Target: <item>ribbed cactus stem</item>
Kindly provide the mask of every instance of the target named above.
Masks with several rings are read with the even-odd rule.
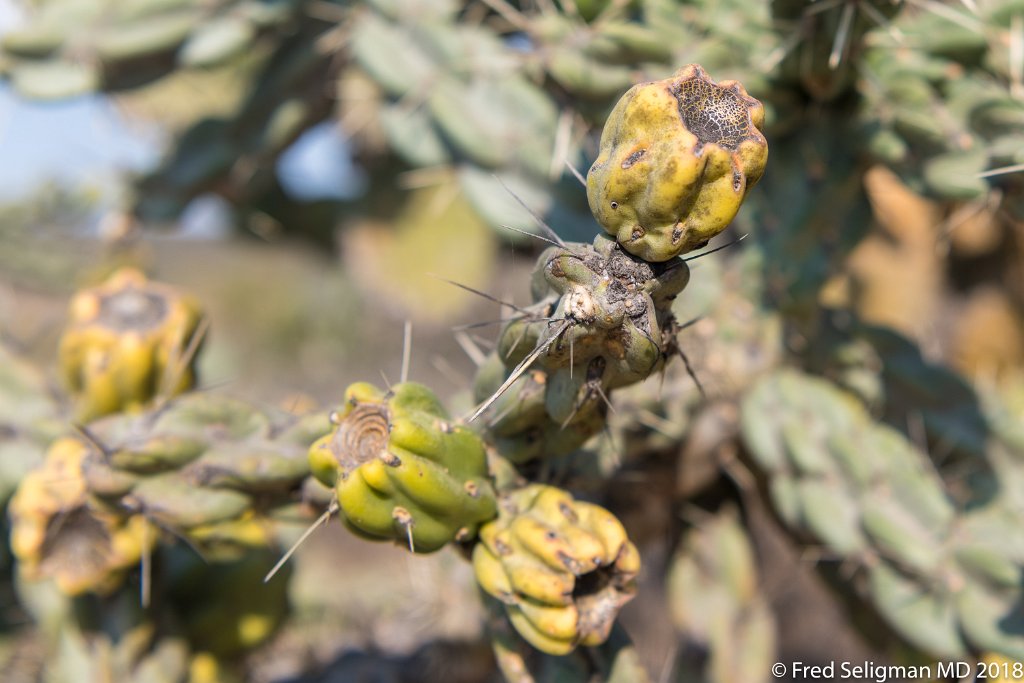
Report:
[[[599,235],[592,245],[573,243],[548,249],[538,259],[534,275],[534,303],[501,330],[495,356],[481,368],[476,380],[476,396],[486,410],[485,421],[488,434],[503,456],[520,464],[541,456],[556,457],[575,450],[603,428],[611,390],[640,381],[659,371],[675,348],[673,336],[677,328],[670,304],[689,282],[689,269],[681,258],[654,264],[625,251],[618,243]]]

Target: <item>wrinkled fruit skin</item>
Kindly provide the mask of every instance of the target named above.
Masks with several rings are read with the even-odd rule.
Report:
[[[49,449],[43,466],[24,477],[9,505],[11,521],[11,548],[22,576],[30,580],[51,578],[64,594],[74,596],[89,592],[108,594],[120,586],[126,572],[137,564],[144,553],[150,552],[159,532],[140,515],[126,517],[113,513],[89,497],[82,467],[92,448],[78,438],[58,439]]]
[[[86,422],[110,413],[139,410],[157,396],[174,396],[192,387],[195,380],[194,368],[195,348],[191,348],[201,317],[197,304],[165,285],[148,281],[139,271],[123,267],[100,286],[78,292],[70,303],[70,321],[61,339],[59,351],[59,369],[65,384],[75,401],[77,420]]]
[[[496,516],[496,500],[488,477],[484,444],[474,432],[452,423],[438,400],[429,389],[417,383],[402,383],[385,392],[367,383],[356,383],[346,389],[344,410],[334,415],[335,431],[312,444],[309,455],[312,472],[320,482],[334,489],[344,522],[356,533],[374,539],[391,539],[418,552],[432,552],[452,541],[464,541],[474,537],[480,523]]]
[[[590,169],[587,180],[588,197],[591,210],[603,227],[629,252],[648,261],[662,262],[704,245],[728,226],[735,216],[748,191],[762,177],[767,160],[767,143],[761,131],[764,119],[764,105],[750,96],[737,81],[713,82],[699,65],[688,65],[668,79],[638,84],[621,98],[610,115],[602,133],[599,156]]]
[[[575,500],[565,491],[545,485],[531,485],[511,492],[502,499],[500,518],[481,526],[479,541],[473,551],[473,562],[476,578],[483,590],[503,603],[510,621],[522,637],[537,649],[552,655],[566,655],[579,645],[594,646],[605,642],[620,608],[635,595],[635,579],[640,569],[640,559],[637,549],[628,539],[622,525],[610,512],[596,505]]]

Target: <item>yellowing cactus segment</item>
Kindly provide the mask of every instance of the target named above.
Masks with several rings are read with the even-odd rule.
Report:
[[[762,177],[767,160],[767,143],[762,133],[764,109],[761,103],[748,95],[742,85],[735,81],[713,82],[699,65],[686,66],[669,79],[638,84],[625,93],[611,113],[602,134],[599,156],[588,173],[587,184],[590,209],[601,224],[627,251],[648,261],[663,262],[701,246],[725,229],[735,216],[748,191]]]
[[[356,383],[346,390],[344,409],[333,417],[336,427],[333,432],[314,443],[309,454],[311,470],[318,480],[334,489],[343,519],[356,533],[374,539],[391,539],[418,552],[433,552],[453,540],[466,541],[475,535],[478,525],[496,514],[496,501],[488,477],[483,443],[475,433],[451,422],[437,398],[427,387],[413,383],[402,383],[385,392],[367,383]]]
[[[59,352],[59,368],[64,381],[76,403],[76,418],[83,423],[114,412],[139,410],[157,396],[172,396],[191,388],[194,383],[194,340],[201,317],[198,305],[169,286],[148,281],[142,273],[130,268],[121,268],[100,286],[84,290],[75,295],[70,306],[70,322],[62,337]]]
[[[67,595],[78,595],[87,592],[110,593],[120,585],[126,571],[137,564],[144,553],[150,552],[159,532],[140,515],[125,517],[98,505],[89,495],[83,473],[83,465],[90,452],[90,446],[77,438],[61,438],[51,446],[43,466],[24,477],[10,503],[11,529],[11,547],[22,575],[32,580],[51,576],[58,588]]]
[[[566,655],[579,645],[594,646],[604,643],[619,611],[635,594],[635,579],[640,569],[640,558],[636,547],[629,541],[622,525],[610,512],[596,505],[575,500],[565,491],[551,486],[531,485],[509,493],[502,501],[500,516],[481,527],[479,541],[474,549],[473,562],[477,581],[486,592],[503,603],[510,621],[522,637],[537,649],[552,655]]]

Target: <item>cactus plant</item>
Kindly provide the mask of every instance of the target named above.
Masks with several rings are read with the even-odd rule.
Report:
[[[493,225],[544,235],[526,304],[506,307],[492,354],[482,353],[464,420],[421,384],[351,385],[332,425],[297,429],[213,393],[206,396],[141,393],[80,413],[79,423],[123,407],[136,413],[99,419],[54,443],[44,469],[25,477],[11,507],[22,574],[51,577],[113,618],[142,562],[154,561],[158,581],[186,575],[168,602],[210,601],[208,587],[258,592],[247,558],[262,566],[280,512],[337,513],[354,533],[426,553],[448,547],[471,558],[488,610],[488,634],[501,674],[516,682],[650,679],[640,663],[673,662],[667,679],[764,680],[771,661],[793,655],[782,611],[755,577],[773,572],[772,538],[818,559],[817,572],[848,616],[840,630],[861,635],[872,654],[896,661],[1020,657],[1020,467],[1018,324],[1024,304],[1020,272],[1021,12],[1008,0],[972,3],[662,1],[470,4],[420,1],[159,3],[100,13],[70,0],[51,0],[26,30],[6,36],[0,67],[25,94],[52,96],[88,90],[124,91],[128,71],[141,82],[177,70],[192,74],[242,53],[243,101],[210,119],[202,104],[161,166],[136,183],[132,209],[137,217],[171,217],[202,192],[215,191],[252,216],[270,215],[287,229],[325,237],[341,212],[394,217],[393,175],[414,186],[445,180],[407,201],[400,215],[425,215],[423,197],[454,187]],[[223,612],[173,608],[173,629],[142,609],[132,618],[159,628],[103,642],[70,616],[77,638],[145,670],[163,652],[176,672],[234,660],[273,632],[285,617],[279,594],[264,593],[266,607],[226,594]],[[344,125],[375,190],[353,204],[327,206],[325,226],[301,220],[267,168],[302,133],[330,116]],[[6,411],[0,439],[39,456],[61,416],[39,377],[15,371],[10,395],[46,397],[20,411]],[[69,567],[55,545],[84,531],[113,540],[98,563]],[[630,598],[641,604],[655,586],[643,608],[672,650],[648,631],[631,647],[615,617]],[[931,304],[884,321],[873,303],[898,287],[903,308],[920,286]],[[988,320],[978,302],[998,290],[1000,362],[988,364]],[[731,226],[752,236],[740,249],[711,257],[695,250]],[[397,251],[382,250],[358,277],[386,299],[402,278],[371,273]],[[214,560],[210,569],[175,558],[177,534]],[[953,347],[974,374],[965,378],[943,365]],[[910,252],[928,264],[928,279],[912,278]],[[566,169],[590,166],[585,193]],[[96,28],[71,41],[75,22]],[[431,239],[424,219],[416,239]]]

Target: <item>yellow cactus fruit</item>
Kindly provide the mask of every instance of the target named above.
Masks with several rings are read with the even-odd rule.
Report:
[[[127,570],[139,563],[143,554],[151,551],[159,532],[140,515],[124,516],[115,514],[94,503],[88,495],[82,467],[92,447],[78,438],[65,437],[58,440],[50,447],[43,465],[23,478],[9,505],[11,521],[11,547],[22,575],[31,580],[51,577],[61,591],[71,596],[89,592],[108,594],[119,586]]]
[[[610,512],[596,505],[575,500],[567,491],[544,485],[531,485],[506,494],[502,501],[499,518],[482,526],[473,554],[474,573],[483,590],[503,603],[510,622],[524,639],[539,650],[552,655],[566,655],[579,645],[599,646],[607,639],[619,611],[635,594],[635,578],[641,569],[637,548],[629,541],[622,525]]]
[[[763,176],[769,150],[763,132],[764,106],[749,95],[738,81],[713,82],[699,65],[688,65],[668,79],[638,84],[625,93],[612,111],[602,133],[599,156],[588,172],[587,187],[590,207],[597,220],[629,252],[647,261],[662,262],[704,245],[731,223],[748,191]]]
[[[86,422],[110,413],[139,410],[157,396],[171,396],[191,388],[195,382],[194,365],[196,338],[201,314],[197,304],[167,285],[151,282],[140,272],[131,268],[121,268],[100,286],[78,292],[71,301],[69,324],[62,337],[59,350],[59,368],[64,381],[76,404],[76,419]]]

